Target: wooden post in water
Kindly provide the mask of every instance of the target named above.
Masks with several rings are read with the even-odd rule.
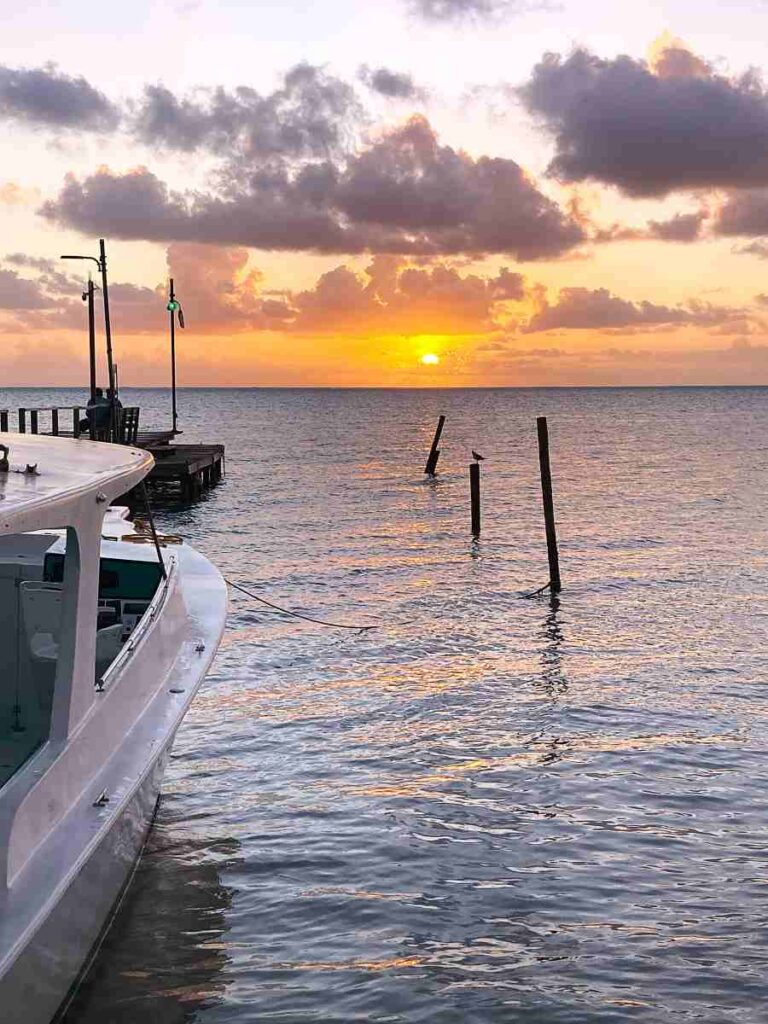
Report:
[[[551,594],[558,594],[562,589],[560,573],[550,465],[549,452],[548,426],[546,417],[537,417],[537,425],[539,457],[546,537],[549,567],[549,583]]]
[[[38,410],[35,408],[30,410],[30,428],[32,434],[38,434]]]
[[[0,411],[0,432],[9,432],[9,417],[8,410],[5,409]]]
[[[472,462],[469,467],[470,483],[471,515],[471,529],[473,538],[479,538],[481,531],[481,512],[480,489],[480,466],[478,462]]]
[[[440,415],[430,451],[424,471],[428,476],[433,477],[436,475],[436,468],[440,452],[438,447],[445,422],[445,415]]]
[[[18,409],[18,413],[19,433],[26,433],[26,409],[22,407]]]
[[[57,407],[53,407],[51,410],[51,425],[52,433],[55,437],[59,435],[59,411]]]

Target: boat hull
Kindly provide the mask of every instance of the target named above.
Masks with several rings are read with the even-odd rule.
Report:
[[[4,1024],[49,1024],[72,991],[74,982],[80,978],[108,924],[113,910],[130,878],[151,826],[172,741],[172,737],[149,767],[133,793],[91,854],[37,929],[35,934],[11,967],[0,980],[0,1003]]]

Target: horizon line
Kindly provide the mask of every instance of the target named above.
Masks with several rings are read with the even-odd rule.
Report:
[[[676,389],[768,389],[768,382],[760,384],[748,383],[626,384],[543,384],[533,385],[495,384],[481,385],[477,384],[413,385],[377,385],[259,384],[209,384],[177,385],[176,391],[199,390],[303,390],[326,391],[334,390],[355,391],[419,391],[472,390],[632,390]],[[55,390],[89,392],[88,385],[58,384],[0,384],[0,392],[17,390],[30,391],[48,391]],[[120,391],[141,391],[154,390],[171,392],[171,385],[122,385]]]

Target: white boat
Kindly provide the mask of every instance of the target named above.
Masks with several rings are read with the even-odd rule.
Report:
[[[11,469],[0,472],[0,1018],[4,1024],[48,1024],[72,992],[129,881],[152,822],[166,761],[177,729],[216,652],[224,626],[227,598],[223,577],[203,556],[176,538],[160,538],[161,564],[152,534],[134,526],[112,502],[142,480],[152,467],[152,456],[135,449],[85,441],[6,434]]]

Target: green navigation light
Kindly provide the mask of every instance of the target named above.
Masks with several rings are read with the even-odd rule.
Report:
[[[179,301],[172,300],[167,303],[167,310],[171,312],[177,311],[180,307]]]

